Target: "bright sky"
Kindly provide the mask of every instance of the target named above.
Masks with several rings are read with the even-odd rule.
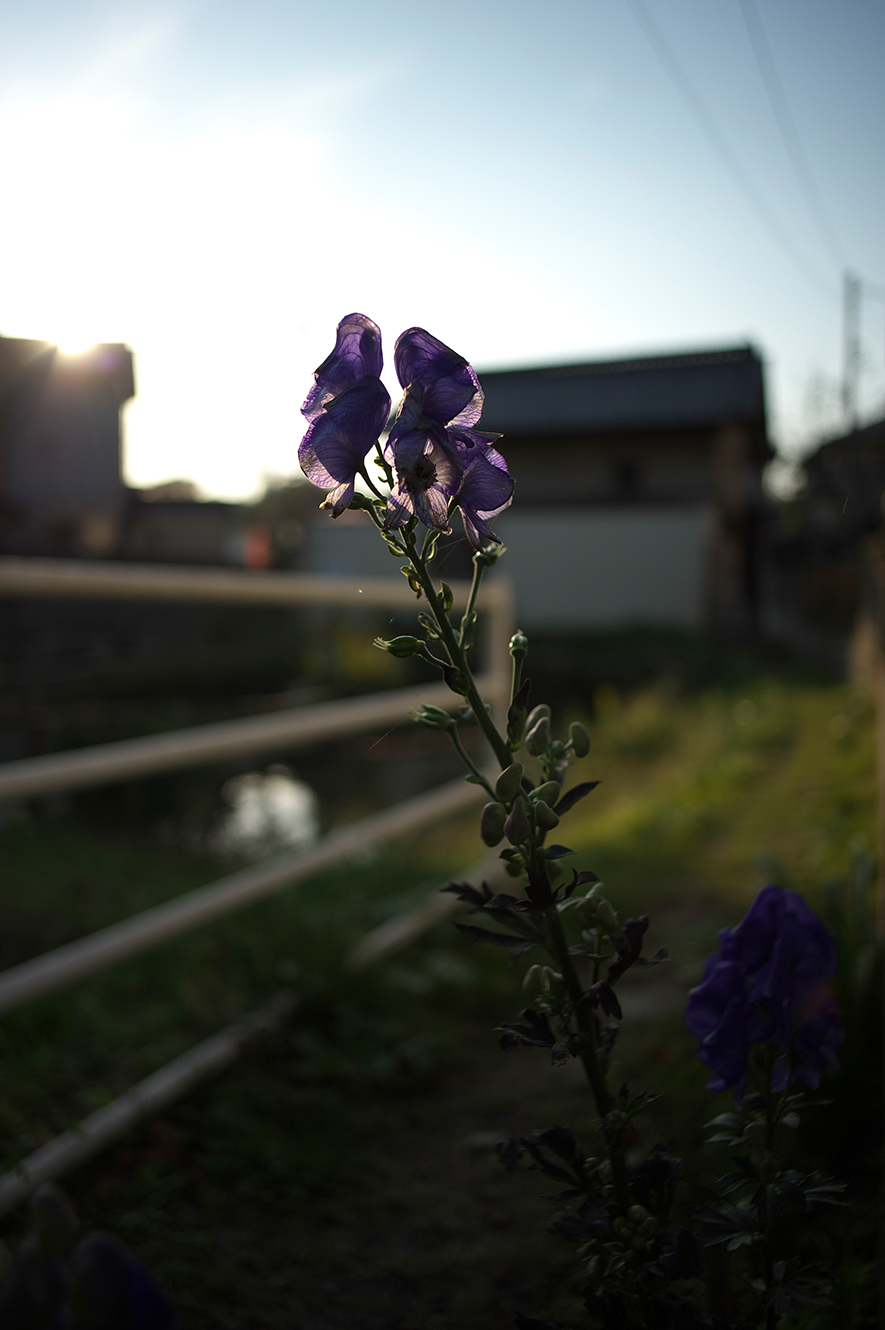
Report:
[[[755,58],[740,0],[636,0],[340,0],[333,6],[294,0],[116,0],[33,0],[0,8],[0,249],[0,331],[74,346],[120,339],[135,350],[139,393],[127,414],[127,475],[134,485],[189,475],[211,495],[246,495],[268,475],[290,475],[303,425],[297,408],[343,314],[359,309],[380,322],[389,354],[402,327],[423,324],[482,368],[754,342],[767,357],[774,438],[794,451],[833,422],[841,359],[840,268],[847,264],[872,282],[885,283],[885,4],[871,0],[743,0],[759,16],[793,122],[836,239],[825,244],[796,179]],[[637,16],[649,12],[728,145],[799,258],[794,262],[763,225],[693,118]],[[885,407],[885,303],[864,300],[863,414],[870,417]]]

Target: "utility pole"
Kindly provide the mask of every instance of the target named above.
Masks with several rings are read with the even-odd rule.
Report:
[[[849,431],[856,430],[858,423],[858,396],[861,354],[860,326],[862,281],[858,275],[846,269],[843,274],[843,361],[842,404],[845,428]]]

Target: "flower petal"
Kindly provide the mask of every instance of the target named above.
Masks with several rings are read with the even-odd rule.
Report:
[[[465,359],[422,328],[409,328],[397,339],[394,361],[400,383],[407,390],[412,383],[419,383],[424,389],[424,414],[427,419],[446,425],[451,423],[466,426],[474,425],[480,419],[483,403],[483,393],[475,372]]]
[[[514,487],[514,483],[508,472],[494,464],[485,456],[476,454],[466,466],[458,493],[458,499],[463,509],[473,514],[480,514],[484,517],[495,516],[511,503]]]
[[[335,348],[315,371],[315,383],[300,410],[310,422],[317,417],[327,403],[360,379],[368,375],[379,377],[383,366],[383,360],[380,331],[377,325],[365,315],[354,313],[343,318],[337,327]]]
[[[299,460],[306,477],[321,488],[330,488],[334,485],[351,484],[362,467],[365,457],[377,440],[389,413],[390,397],[380,380],[372,376],[366,376],[329,402],[310,425],[299,447]]]

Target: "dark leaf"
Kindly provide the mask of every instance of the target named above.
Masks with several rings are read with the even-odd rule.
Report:
[[[593,996],[594,1003],[599,1005],[607,1016],[612,1016],[619,1020],[623,1019],[622,1012],[617,996],[607,981],[600,981],[588,990]]]
[[[467,680],[462,672],[451,665],[440,662],[439,666],[443,674],[445,682],[452,692],[462,695],[466,695],[468,685]]]
[[[609,983],[613,983],[640,958],[642,946],[642,939],[649,925],[648,916],[642,916],[638,919],[629,919],[624,922],[622,936],[612,938],[618,953],[618,958],[609,968],[607,978]]]
[[[441,888],[442,892],[454,894],[460,899],[473,905],[478,909],[482,909],[487,901],[492,896],[487,884],[483,884],[484,891],[478,890],[469,883],[465,882],[452,882]]]
[[[600,781],[591,781],[579,784],[562,795],[555,805],[554,811],[561,817],[570,810],[583,798],[599,785]]]
[[[581,1166],[584,1161],[583,1153],[573,1133],[568,1128],[554,1127],[532,1132],[532,1138],[537,1145],[548,1148],[559,1157],[574,1166]]]
[[[600,880],[597,874],[592,870],[581,870],[577,875],[577,879],[575,883],[575,887],[585,884],[598,882]]]
[[[527,905],[526,900],[504,893],[499,893],[487,899],[482,908],[490,912],[525,912]]]
[[[668,948],[663,947],[651,957],[639,957],[634,963],[637,968],[647,968],[659,964],[669,959],[669,955]]]
[[[547,1017],[531,1008],[527,1008],[520,1013],[520,1021],[504,1024],[495,1031],[501,1035],[500,1043],[502,1048],[510,1049],[521,1045],[552,1048],[556,1042]]]
[[[524,942],[512,948],[509,955],[509,960],[511,964],[515,962],[533,949],[539,944],[535,942]]]
[[[535,907],[542,910],[548,908],[553,899],[550,886],[545,876],[529,866],[527,870],[528,883],[526,890],[527,897]]]
[[[557,1181],[574,1184],[574,1178],[562,1168],[548,1159],[534,1141],[528,1138],[521,1138],[522,1144],[535,1162],[529,1167],[536,1168]]]
[[[544,857],[549,860],[554,860],[566,857],[577,852],[567,847],[560,845],[553,845],[544,848]]]

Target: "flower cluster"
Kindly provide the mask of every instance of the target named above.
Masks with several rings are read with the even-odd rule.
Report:
[[[735,1087],[738,1100],[743,1096],[752,1046],[769,1044],[777,1055],[771,1089],[781,1090],[796,1079],[815,1089],[825,1068],[837,1064],[835,1049],[844,1039],[843,1021],[826,984],[837,972],[837,951],[831,934],[798,893],[770,885],[760,892],[740,926],[720,932],[720,952],[707,960],[701,984],[690,992],[687,1013],[687,1029],[700,1042],[699,1057],[714,1073],[708,1085],[712,1091]]]
[[[468,539],[477,550],[490,542],[500,543],[488,523],[510,503],[514,485],[501,454],[493,445],[498,436],[476,430],[483,409],[483,393],[475,372],[465,359],[423,329],[410,327],[397,339],[393,361],[404,393],[382,451],[379,440],[390,416],[390,398],[379,377],[383,366],[380,329],[368,317],[354,312],[339,323],[333,353],[315,371],[315,383],[301,409],[310,424],[299,448],[299,461],[308,480],[329,492],[323,504],[336,517],[354,501],[356,478],[361,475],[375,494],[379,492],[365,469],[373,448],[391,484],[386,499],[385,524],[390,531],[417,519],[437,532],[448,533],[452,511],[460,509]]]

